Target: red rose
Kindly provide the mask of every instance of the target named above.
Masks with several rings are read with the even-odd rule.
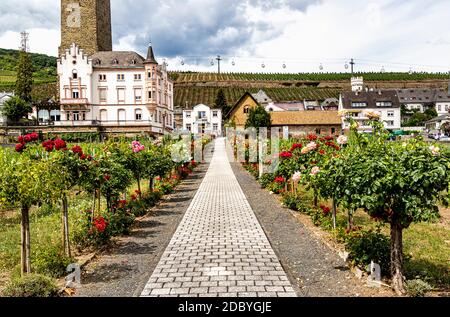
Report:
[[[16,145],[15,148],[16,152],[20,152],[19,153],[23,152],[23,151],[26,147],[25,143],[20,143]]]
[[[28,134],[29,135],[25,135],[24,138],[25,143],[28,143],[32,141],[32,139],[30,135]]]
[[[37,141],[39,140],[39,136],[38,133],[34,132],[34,133],[29,134],[29,136],[32,142],[33,141]]]
[[[334,137],[332,136],[327,136],[326,135],[325,140],[330,141],[334,140]]]
[[[109,175],[104,175],[104,179],[105,181],[109,181],[111,178],[111,176]]]
[[[83,153],[80,157],[81,160],[83,160],[87,159],[87,156],[84,154]]]
[[[293,144],[290,151],[292,152],[297,149],[301,149],[303,146],[302,144],[296,143],[294,144]]]
[[[310,140],[308,141],[316,141],[318,138],[318,136],[313,134],[309,134],[307,138]]]
[[[54,147],[54,142],[51,140],[50,140],[43,142],[42,145],[46,150],[48,152],[49,152],[53,151]]]
[[[81,156],[83,155],[83,151],[81,147],[77,145],[77,146],[72,147],[72,149],[71,149],[73,153],[78,154]]]
[[[18,138],[18,142],[21,143],[25,143],[24,137],[23,136],[19,136]]]
[[[131,199],[132,201],[136,201],[137,200],[137,196],[135,195],[131,195]]]
[[[285,182],[285,178],[283,177],[276,177],[275,180],[276,183],[284,183]]]
[[[56,139],[54,142],[55,149],[57,150],[61,150],[66,149],[67,146],[65,141],[61,139]]]
[[[107,226],[107,223],[104,218],[100,216],[101,217],[95,218],[93,224],[98,231],[100,232],[104,232]]]
[[[320,150],[319,153],[320,155],[324,155],[327,153],[323,150]]]
[[[281,152],[279,156],[282,158],[290,158],[294,155],[292,153],[287,151],[282,151],[284,152]]]

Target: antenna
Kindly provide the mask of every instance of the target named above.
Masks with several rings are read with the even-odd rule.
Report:
[[[21,35],[21,45],[18,49],[24,52],[29,52],[29,33],[28,33],[25,31],[24,31],[20,33]]]

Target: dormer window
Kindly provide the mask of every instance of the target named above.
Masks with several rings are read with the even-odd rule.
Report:
[[[133,59],[132,61],[131,59],[131,64],[133,65],[137,65],[135,64],[137,63],[135,59]]]
[[[112,62],[113,65],[116,65],[120,62],[116,59],[114,59]]]
[[[93,62],[94,65],[101,65],[101,60],[99,59],[95,59]]]

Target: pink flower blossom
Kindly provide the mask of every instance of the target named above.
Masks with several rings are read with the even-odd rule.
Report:
[[[301,178],[301,172],[295,172],[293,176],[292,175],[292,180],[295,182],[299,182]]]
[[[310,142],[306,147],[311,151],[316,149],[318,147],[317,143],[314,142]]]
[[[348,138],[346,136],[342,135],[338,137],[337,142],[340,145],[344,145],[348,143]]]
[[[320,171],[320,168],[316,166],[312,168],[310,175],[313,176],[317,175]]]

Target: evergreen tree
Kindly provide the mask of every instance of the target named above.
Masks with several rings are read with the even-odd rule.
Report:
[[[259,127],[267,127],[267,128],[271,127],[271,115],[263,107],[259,105],[259,106],[250,109],[246,123],[245,128],[254,127],[256,128],[259,133]]]
[[[224,89],[219,89],[215,101],[215,107],[222,110],[222,111],[224,118],[228,113],[230,110],[230,108],[227,102],[225,94],[223,90]]]
[[[30,55],[27,52],[21,51],[19,56],[19,60],[17,70],[17,78],[15,88],[15,95],[21,99],[26,102],[31,102],[32,100],[31,94],[33,82],[33,67]]]

